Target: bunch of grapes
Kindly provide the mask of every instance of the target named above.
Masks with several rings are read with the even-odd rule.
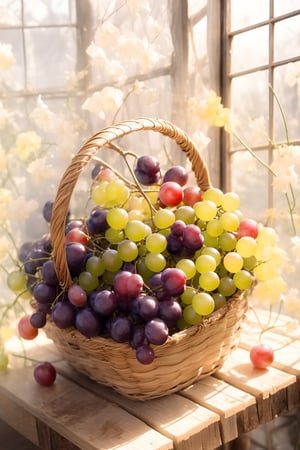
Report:
[[[65,231],[65,249],[68,266],[73,283],[67,290],[62,290],[51,255],[52,250],[50,236],[46,235],[36,242],[24,243],[19,250],[19,259],[22,269],[9,274],[8,285],[15,293],[26,288],[34,300],[35,310],[31,315],[22,317],[19,323],[20,335],[28,340],[34,338],[50,317],[56,326],[63,329],[73,327],[88,338],[100,336],[131,346],[141,364],[150,364],[154,359],[155,346],[164,344],[174,333],[199,323],[206,317],[225,305],[236,294],[250,290],[255,280],[265,280],[272,277],[272,269],[268,266],[269,249],[275,245],[276,240],[272,229],[258,225],[254,220],[242,216],[238,194],[231,192],[223,193],[220,189],[211,188],[202,193],[200,187],[188,185],[188,173],[183,166],[171,166],[164,174],[157,159],[151,156],[143,156],[136,159],[132,183],[120,177],[111,169],[98,164],[92,173],[91,199],[94,203],[87,217],[77,220],[68,213]],[[52,202],[47,202],[43,210],[45,221],[51,221]]]

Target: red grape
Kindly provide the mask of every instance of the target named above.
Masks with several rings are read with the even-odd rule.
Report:
[[[137,347],[136,352],[136,358],[140,363],[145,364],[150,364],[153,362],[154,358],[154,352],[152,348],[148,345],[146,344],[144,344]]]
[[[237,231],[238,239],[245,236],[249,236],[255,239],[257,237],[258,233],[258,225],[256,221],[252,219],[246,218],[245,217],[240,223]]]
[[[159,180],[161,175],[159,161],[155,157],[149,156],[142,156],[137,159],[136,166],[134,170],[137,179],[141,184],[146,185],[156,184]]]
[[[18,323],[18,331],[20,336],[24,339],[29,340],[33,340],[38,334],[38,329],[32,326],[30,321],[31,317],[30,315],[26,315],[22,317],[21,317]]]
[[[169,294],[173,296],[177,296],[182,294],[184,290],[186,281],[186,276],[184,272],[180,269],[174,268],[167,268],[162,272],[161,277],[161,282],[163,287]]]
[[[56,379],[56,370],[54,366],[51,363],[47,362],[42,362],[37,364],[34,368],[34,377],[37,383],[43,386],[52,386]]]
[[[81,307],[85,305],[87,301],[87,294],[85,290],[80,286],[77,284],[73,284],[73,285],[69,287],[67,294],[69,300],[74,306]]]
[[[198,202],[202,200],[202,192],[199,187],[195,186],[187,186],[183,191],[183,202],[185,205],[192,206],[197,202]]]
[[[78,228],[73,228],[75,229],[71,229],[66,235],[65,238],[65,242],[67,243],[76,242],[80,243],[85,246],[87,246],[89,243],[89,238],[83,231]]]
[[[173,181],[169,181],[162,184],[159,191],[159,199],[160,201],[163,205],[172,207],[180,204],[183,198],[183,191],[181,186],[177,183]]]
[[[251,349],[250,354],[250,359],[252,363],[256,368],[263,369],[267,367],[273,363],[274,357],[274,353],[271,347],[267,345],[256,345]]]

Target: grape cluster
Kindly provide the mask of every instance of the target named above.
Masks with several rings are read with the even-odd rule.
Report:
[[[97,164],[92,173],[91,199],[94,203],[87,217],[79,220],[71,217],[69,212],[66,220],[65,239],[66,258],[73,283],[66,292],[61,289],[51,254],[52,249],[49,235],[45,235],[37,242],[23,244],[19,251],[19,259],[23,268],[8,275],[8,286],[16,292],[26,288],[35,301],[35,313],[21,319],[19,327],[20,335],[27,339],[33,338],[39,328],[44,327],[50,315],[57,328],[74,327],[86,337],[103,336],[131,346],[136,353],[137,360],[143,364],[150,364],[154,358],[155,346],[161,345],[173,334],[183,329],[200,323],[202,319],[226,304],[234,294],[250,289],[255,279],[266,280],[270,275],[268,264],[268,249],[276,244],[272,228],[259,226],[254,220],[242,217],[239,196],[233,192],[223,193],[220,189],[211,188],[204,192],[197,186],[188,186],[188,173],[183,166],[173,166],[163,173],[156,158],[149,156],[138,157],[133,172],[133,182],[127,182],[110,169]],[[48,201],[43,210],[44,219],[51,220],[52,204]]]

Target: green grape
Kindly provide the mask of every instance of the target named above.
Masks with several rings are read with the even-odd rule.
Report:
[[[252,271],[257,264],[257,260],[255,256],[251,256],[251,257],[244,258],[243,257],[244,261],[243,267],[245,270]]]
[[[24,272],[20,270],[16,270],[8,274],[7,279],[7,285],[11,291],[15,292],[19,292],[22,290],[26,289],[26,276]]]
[[[159,209],[155,214],[153,219],[155,226],[159,229],[169,228],[175,221],[175,216],[174,212],[168,209]]]
[[[149,252],[160,253],[164,252],[166,250],[167,246],[167,240],[165,236],[163,234],[159,233],[152,233],[147,236],[145,243],[146,247]]]
[[[143,221],[144,219],[144,215],[142,211],[135,209],[128,211],[128,221],[132,220],[136,220]]]
[[[220,280],[219,275],[215,272],[205,272],[199,276],[199,286],[204,290],[210,292],[215,290],[219,286]]]
[[[145,260],[145,258],[139,258],[137,261],[136,265],[136,269],[138,273],[142,276],[143,279],[145,284],[148,284],[151,277],[153,276],[154,272],[149,269],[146,265]]]
[[[114,207],[107,212],[106,219],[107,222],[110,227],[116,230],[120,230],[124,229],[128,221],[128,214],[126,210],[122,208],[116,207]]]
[[[95,276],[99,277],[100,276],[104,273],[105,267],[105,265],[103,260],[101,257],[94,255],[89,258],[88,259],[86,263],[86,270]]]
[[[111,272],[117,272],[122,266],[123,262],[121,258],[119,256],[117,250],[113,249],[106,249],[102,255],[102,257],[105,267],[105,269]]]
[[[113,228],[107,228],[109,229],[105,230],[105,237],[109,243],[114,244],[116,244],[120,242],[124,239],[124,232],[121,230],[117,230]]]
[[[206,229],[206,221],[205,221],[198,219],[197,218],[196,224],[201,231],[204,232]]]
[[[212,296],[210,294],[203,292],[198,292],[193,298],[192,302],[192,306],[196,313],[200,315],[205,316],[210,314],[214,311],[215,307],[215,303]]]
[[[233,233],[228,232],[224,232],[219,238],[219,245],[220,249],[227,252],[229,251],[233,251],[236,247],[237,240]]]
[[[106,205],[110,207],[122,204],[123,203],[129,198],[130,192],[123,181],[119,179],[115,179],[108,182],[105,193],[106,193]]]
[[[106,188],[109,182],[105,181],[100,182],[100,183],[93,186],[91,192],[91,197],[94,202],[98,205],[100,206],[104,206],[106,202]]]
[[[224,211],[232,212],[240,208],[240,200],[239,195],[233,192],[228,192],[224,194],[223,198],[222,207]]]
[[[220,206],[222,204],[223,200],[223,193],[220,189],[216,188],[211,188],[209,189],[203,193],[203,197],[202,195],[203,200],[209,200],[215,203],[217,205],[215,206]]]
[[[98,277],[94,275],[89,272],[85,271],[84,271],[80,273],[78,277],[78,284],[87,292],[91,292],[97,288],[99,283]]]
[[[257,243],[255,239],[249,236],[245,236],[240,238],[237,242],[236,246],[236,250],[242,257],[247,258],[252,256],[255,254],[257,247]]]
[[[206,221],[206,222],[211,220],[214,219],[217,213],[217,207],[214,202],[213,202],[209,200],[204,200],[206,201],[196,202],[193,207],[195,211],[196,216],[201,220]]]
[[[220,220],[215,218],[207,223],[207,225],[206,229],[208,234],[213,237],[217,237],[221,235],[224,230],[224,229]]]
[[[143,240],[146,236],[148,232],[148,230],[146,226],[143,222],[136,220],[131,220],[133,221],[129,221],[125,227],[125,236],[130,240],[136,242]]]
[[[236,287],[234,282],[233,279],[227,276],[220,278],[220,283],[218,287],[218,289],[219,293],[220,293],[226,297],[229,297],[233,295],[236,291]]]
[[[215,247],[215,248],[219,246],[219,238],[217,237],[210,236],[206,230],[204,231],[202,231],[203,239],[204,237],[204,242],[205,246],[211,247]]]
[[[233,212],[224,212],[220,217],[220,222],[222,226],[225,231],[233,232],[237,231],[240,222],[239,219],[238,215]]]
[[[138,250],[140,258],[141,257],[145,257],[148,252],[148,251],[145,244],[142,244],[138,246]]]
[[[217,248],[211,247],[202,247],[202,249],[200,249],[200,254],[203,255],[209,255],[215,258],[216,264],[217,267],[219,265],[221,261],[221,257],[220,253]]]
[[[196,325],[200,323],[202,319],[202,316],[198,314],[197,314],[192,305],[188,305],[183,309],[183,313],[182,315],[185,322],[190,325]]]
[[[111,286],[112,286],[114,281],[114,278],[116,274],[118,271],[111,271],[107,270],[103,273],[102,278],[103,281],[106,285]]]
[[[225,268],[223,262],[222,263],[221,262],[217,268],[217,272],[220,278],[227,276],[229,276],[229,274],[227,270]]]
[[[185,329],[190,327],[190,323],[189,325],[184,319],[182,315],[177,322],[176,325],[178,330],[181,331]]]
[[[180,259],[176,264],[176,268],[178,268],[182,270],[185,274],[186,275],[186,279],[188,280],[192,279],[195,275],[196,273],[196,269],[195,264],[192,260],[188,259]]]
[[[195,212],[193,207],[185,205],[186,206],[181,206],[176,209],[175,212],[175,220],[181,220],[186,224],[193,224],[195,221],[196,217]]]
[[[213,297],[215,304],[215,310],[217,310],[224,306],[225,306],[226,302],[226,297],[220,293],[216,292],[218,293],[214,293],[212,297]]]
[[[245,290],[250,288],[252,284],[253,280],[251,275],[248,271],[244,270],[239,270],[241,271],[236,272],[233,277],[233,280],[238,290]]]
[[[151,271],[156,273],[161,271],[165,269],[166,265],[166,260],[164,256],[159,253],[148,253],[145,258],[145,264],[147,268]]]
[[[235,252],[228,252],[224,257],[223,262],[225,269],[229,271],[231,273],[235,273],[241,270],[243,266],[244,262],[242,256]]]
[[[182,302],[186,305],[190,304],[192,303],[192,299],[194,295],[198,292],[197,289],[194,288],[190,286],[186,286],[184,291],[181,295],[180,297]]]
[[[0,353],[0,372],[6,370],[6,369],[8,366],[9,360],[7,354],[2,351]]]
[[[118,254],[121,259],[126,262],[130,262],[135,260],[138,257],[139,251],[138,247],[135,242],[128,240],[124,240],[119,243],[117,248]]]
[[[215,270],[217,264],[215,259],[213,256],[204,254],[202,254],[196,259],[195,264],[196,268],[198,272],[202,274],[206,272],[211,272]]]

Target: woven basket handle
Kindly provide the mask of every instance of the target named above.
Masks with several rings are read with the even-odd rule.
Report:
[[[66,258],[65,243],[65,222],[69,207],[73,191],[80,174],[92,158],[102,148],[106,146],[113,141],[121,138],[133,132],[147,130],[155,131],[169,137],[175,141],[186,155],[190,162],[198,185],[204,191],[211,187],[211,184],[206,164],[193,143],[184,131],[167,121],[159,119],[141,118],[123,122],[105,128],[97,133],[87,141],[74,157],[63,175],[58,188],[52,211],[52,216],[50,228],[50,232],[53,250],[53,258],[56,268],[58,278],[63,289],[67,289],[72,283],[71,276],[69,272]]]

